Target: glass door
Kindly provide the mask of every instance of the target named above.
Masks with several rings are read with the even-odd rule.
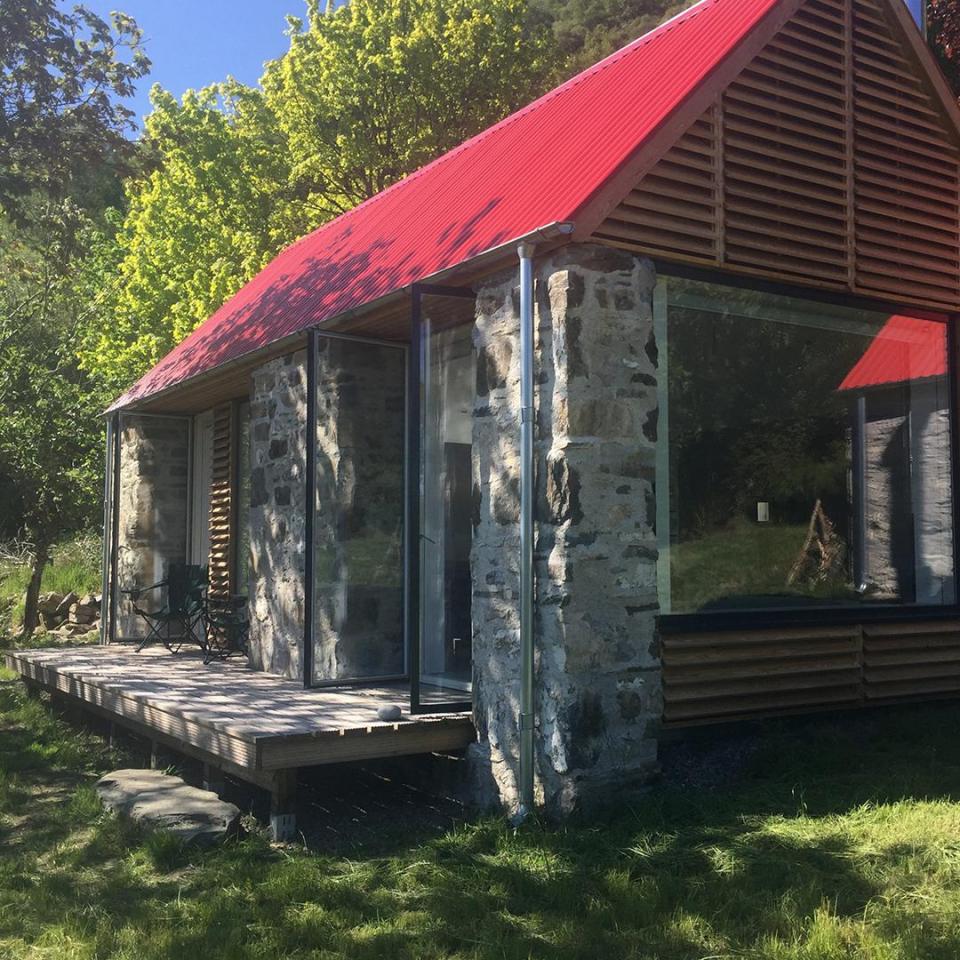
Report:
[[[406,676],[404,544],[405,508],[406,345],[318,331],[315,352],[315,462],[316,494],[313,521],[311,684],[316,686],[393,680],[402,681]]]
[[[472,454],[473,409],[476,392],[476,362],[473,345],[474,298],[472,292],[424,286],[416,293],[419,309],[414,310],[417,340],[418,434],[416,446],[419,481],[417,568],[417,667],[413,691],[413,709],[459,708],[470,704],[472,669],[471,553],[473,533],[473,477]]]

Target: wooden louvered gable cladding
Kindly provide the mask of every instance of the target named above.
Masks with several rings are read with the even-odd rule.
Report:
[[[804,285],[949,310],[960,308],[960,153],[955,129],[895,23],[889,22],[884,0],[809,0],[593,233],[596,240],[649,255]]]
[[[212,474],[210,498],[209,596],[226,598],[231,595],[232,561],[232,527],[235,465],[233,461],[234,445],[232,441],[234,414],[232,405],[225,405],[214,409]]]
[[[854,0],[855,141],[857,148],[855,179],[857,234],[857,281],[861,290],[889,295],[908,291],[909,299],[956,306],[960,269],[958,261],[958,151],[944,134],[943,122],[887,22],[873,0]]]

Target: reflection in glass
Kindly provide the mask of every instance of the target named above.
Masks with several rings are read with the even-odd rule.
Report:
[[[405,350],[400,346],[320,335],[317,356],[317,492],[314,553],[315,599],[314,682],[402,676],[405,672],[403,551],[405,420]]]
[[[476,374],[471,324],[455,324],[458,312],[473,316],[473,301],[426,297],[422,336],[422,410],[421,589],[420,697],[424,703],[434,699],[460,699],[470,691],[472,664],[471,582],[472,504],[472,424]]]
[[[171,563],[183,563],[187,561],[188,530],[190,420],[185,417],[167,417],[131,414],[120,416],[118,446],[120,480],[117,501],[117,529],[115,639],[119,641],[140,640],[147,635],[143,619],[135,613],[130,595],[122,591],[147,587],[166,578]]]
[[[663,613],[839,604],[941,604],[954,602],[950,430],[945,323],[832,306],[780,296],[669,278],[661,281],[656,298],[656,327],[661,361],[657,483],[660,593]]]

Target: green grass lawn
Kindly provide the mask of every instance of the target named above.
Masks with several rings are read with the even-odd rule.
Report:
[[[741,751],[737,776],[714,788],[662,785],[596,820],[550,829],[531,824],[515,833],[496,817],[433,832],[391,828],[389,815],[378,837],[334,854],[298,846],[272,847],[258,834],[205,852],[181,849],[161,835],[148,837],[100,812],[90,786],[94,776],[120,762],[99,741],[66,726],[41,702],[27,700],[14,682],[0,683],[0,956],[7,958],[170,958],[391,958],[769,958],[773,960],[957,960],[960,942],[960,705],[901,708],[883,713],[767,724],[754,750]],[[685,755],[695,778],[717,767],[719,754],[705,743]]]
[[[79,595],[100,593],[101,571],[101,539],[98,535],[90,534],[74,537],[55,546],[52,551],[52,562],[45,568],[41,586],[41,592],[55,592],[65,595],[72,591]],[[30,565],[11,559],[2,559],[0,563],[0,633],[16,629],[22,622],[24,597],[31,574]]]

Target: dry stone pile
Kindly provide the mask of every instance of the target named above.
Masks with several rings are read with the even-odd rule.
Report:
[[[102,596],[91,594],[80,596],[73,592],[64,595],[54,592],[40,594],[38,605],[38,611],[41,623],[48,631],[65,639],[71,639],[99,630]]]

